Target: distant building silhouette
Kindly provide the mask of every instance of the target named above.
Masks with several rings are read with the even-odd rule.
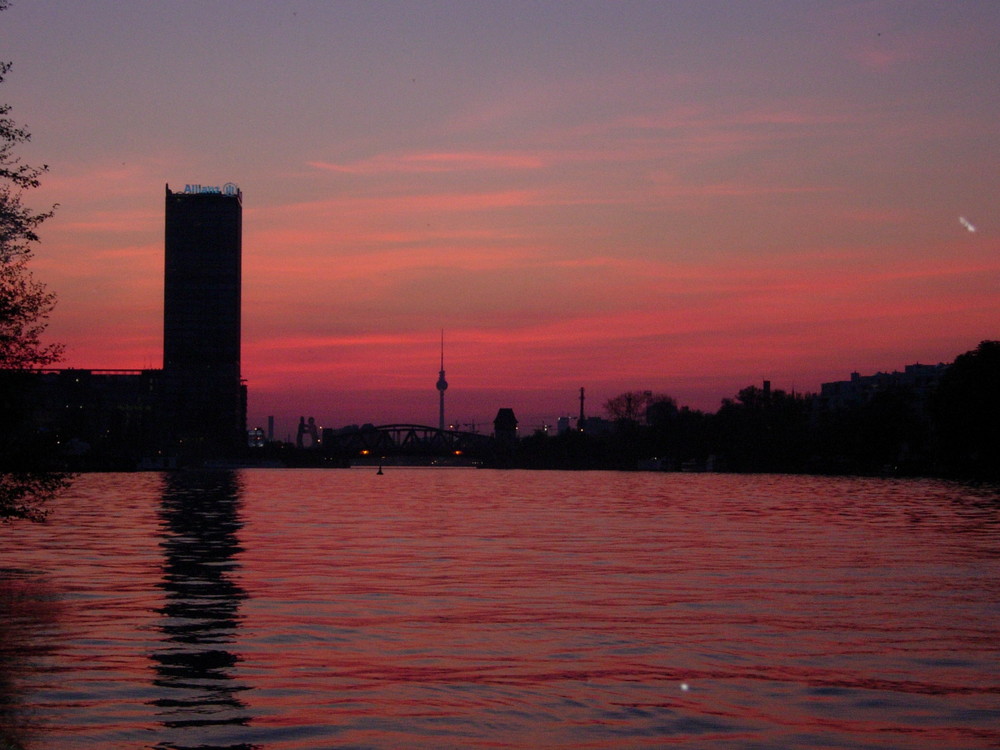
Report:
[[[936,387],[941,377],[948,368],[947,364],[926,365],[918,363],[905,366],[904,371],[880,372],[873,375],[862,376],[857,372],[852,372],[849,380],[823,383],[818,399],[821,407],[829,409],[840,409],[867,403],[879,393],[892,388],[906,388],[911,390],[920,400],[924,400]]]
[[[494,436],[498,447],[503,448],[508,448],[516,444],[517,438],[517,428],[518,422],[512,408],[500,408],[494,420]]]
[[[316,425],[314,417],[310,416],[307,421],[304,416],[300,418],[297,432],[296,445],[299,448],[307,447],[312,448],[318,447],[320,443],[320,428]]]
[[[616,431],[616,423],[607,419],[599,417],[586,417],[581,424],[578,421],[578,431],[587,433],[593,436],[610,434]]]
[[[571,418],[568,416],[560,416],[557,420],[557,434],[562,435],[570,431],[570,424]]]
[[[0,429],[19,431],[22,439],[36,442],[40,439],[48,450],[58,451],[76,461],[84,461],[98,468],[133,468],[142,457],[152,455],[160,440],[158,399],[162,372],[158,370],[113,370],[45,369],[0,371]],[[95,455],[101,458],[96,464],[91,460]]]
[[[228,457],[246,445],[246,392],[240,373],[242,193],[231,183],[220,189],[188,184],[182,192],[173,192],[166,186],[165,217],[164,335],[163,370],[105,370],[55,369],[0,372],[0,391],[14,395],[0,399],[5,412],[20,414],[18,429],[46,436],[50,443],[89,466],[134,468],[141,459],[175,455],[191,460]],[[23,401],[14,408],[14,397]]]
[[[183,192],[172,192],[167,185],[165,200],[165,240],[163,377],[164,426],[172,442],[184,451],[191,449],[200,454],[235,448],[246,440],[246,397],[241,382],[241,289],[242,193],[237,189],[219,191],[188,185]]]

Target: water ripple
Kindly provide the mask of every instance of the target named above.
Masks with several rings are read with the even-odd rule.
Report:
[[[52,749],[115,748],[270,750],[341,747],[593,748],[685,746],[739,748],[975,748],[1000,746],[1000,496],[995,489],[934,481],[771,476],[391,470],[383,476],[352,470],[82,476],[60,501],[49,524],[0,528],[0,746]]]

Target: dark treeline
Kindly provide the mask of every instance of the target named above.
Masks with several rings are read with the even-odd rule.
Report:
[[[602,432],[572,431],[554,437],[540,432],[519,441],[515,465],[533,468],[596,468],[631,469],[641,466],[671,470],[717,470],[737,472],[774,472],[957,477],[1000,480],[1000,341],[984,341],[974,350],[958,356],[929,395],[901,385],[878,390],[865,399],[845,407],[829,408],[814,396],[750,386],[729,399],[714,414],[680,407],[668,398],[654,399],[643,415],[623,414],[617,405],[635,400],[624,395],[609,401],[609,414],[617,417],[613,429]]]

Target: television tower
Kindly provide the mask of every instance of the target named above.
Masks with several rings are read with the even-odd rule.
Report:
[[[443,431],[445,428],[444,395],[448,385],[445,378],[444,359],[444,333],[442,328],[441,335],[441,368],[439,372],[439,378],[437,382],[436,387],[439,392],[439,429]]]

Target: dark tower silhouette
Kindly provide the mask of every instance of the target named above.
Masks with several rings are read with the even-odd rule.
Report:
[[[579,399],[580,403],[580,408],[578,422],[578,430],[582,432],[584,430],[585,422],[584,404],[585,402],[585,388],[581,386]]]
[[[445,379],[444,358],[444,334],[442,328],[441,335],[441,368],[439,372],[439,378],[437,382],[436,387],[439,392],[439,429],[443,431],[445,427],[444,394],[448,386]]]
[[[183,454],[205,457],[229,455],[245,442],[246,403],[240,368],[241,340],[241,275],[242,193],[230,183],[221,189],[187,185],[184,192],[173,192],[166,186],[165,215],[165,273],[164,278],[163,425],[170,448]]]
[[[509,450],[517,443],[517,428],[518,422],[512,408],[500,408],[494,420],[494,435],[498,448]]]

